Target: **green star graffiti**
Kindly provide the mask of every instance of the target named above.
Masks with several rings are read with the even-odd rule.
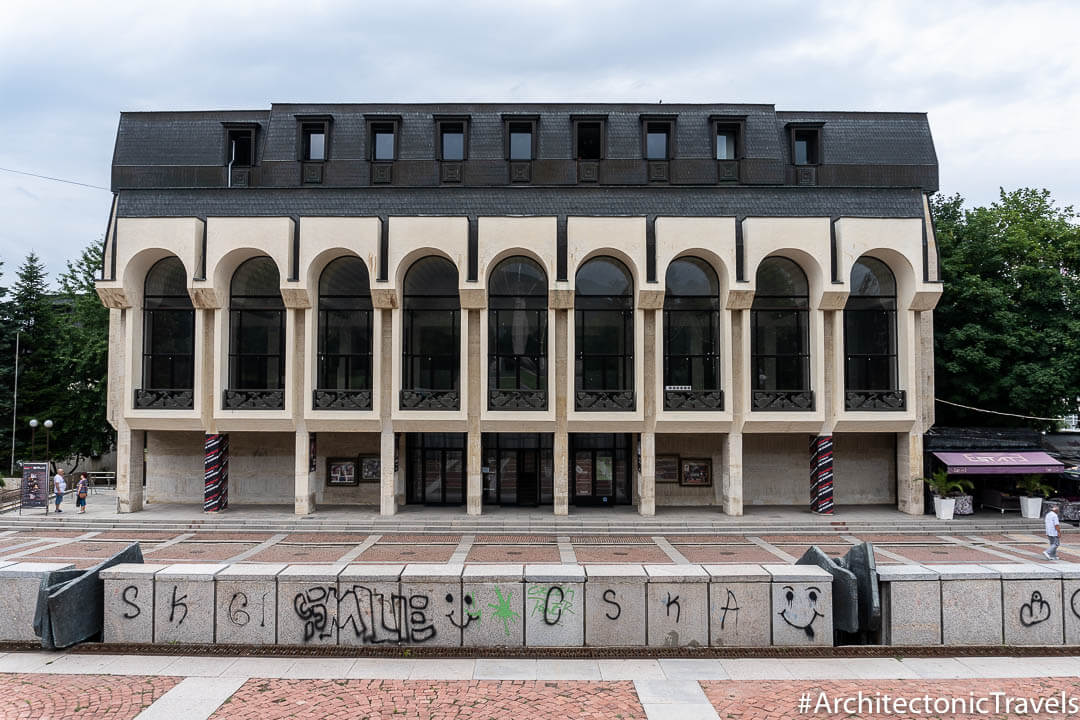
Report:
[[[494,610],[493,616],[502,620],[506,635],[510,637],[509,621],[516,620],[521,616],[511,608],[511,604],[513,597],[513,592],[509,590],[505,598],[500,587],[495,585],[495,591],[497,595],[497,602],[487,605]]]

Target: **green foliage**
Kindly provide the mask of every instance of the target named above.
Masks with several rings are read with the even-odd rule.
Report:
[[[1024,474],[1017,483],[1017,488],[1021,496],[1034,497],[1038,496],[1047,497],[1056,489],[1052,486],[1042,481],[1042,475],[1038,474]]]
[[[961,477],[949,476],[945,470],[939,469],[933,473],[931,477],[923,479],[934,494],[941,497],[958,496],[971,491],[974,487],[973,481],[965,477]]]
[[[1059,417],[1077,411],[1080,388],[1080,229],[1072,207],[1058,208],[1047,190],[1022,189],[1011,192],[1001,191],[999,201],[988,206],[965,210],[961,196],[931,198],[945,291],[934,314],[937,396],[949,401],[997,411],[1039,417]],[[994,426],[1025,424],[1022,420],[937,405],[937,422],[944,425]],[[1027,421],[1037,429],[1053,429],[1053,422]]]

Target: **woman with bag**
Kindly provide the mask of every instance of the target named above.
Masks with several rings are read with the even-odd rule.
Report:
[[[86,472],[82,472],[77,485],[77,494],[76,505],[79,513],[85,513],[86,508],[86,504],[89,486],[88,475]]]

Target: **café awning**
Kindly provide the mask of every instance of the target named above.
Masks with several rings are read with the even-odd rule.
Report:
[[[1064,465],[1044,452],[1038,451],[1003,451],[937,452],[931,453],[944,463],[949,474],[1010,474],[1061,473],[1064,469]]]

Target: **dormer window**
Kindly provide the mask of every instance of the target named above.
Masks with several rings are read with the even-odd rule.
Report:
[[[575,156],[577,160],[595,161],[603,159],[604,137],[604,128],[603,121],[599,119],[581,119],[574,122],[574,134]]]
[[[667,122],[646,122],[645,155],[646,160],[662,161],[670,158],[671,123]]]
[[[395,159],[396,153],[395,123],[390,122],[371,123],[371,145],[372,151],[371,160],[378,162],[390,162]]]
[[[509,160],[514,161],[529,161],[533,159],[533,122],[529,121],[508,123]]]
[[[324,161],[327,157],[327,146],[326,142],[327,138],[325,124],[305,123],[302,127],[302,159],[305,161]]]
[[[254,129],[245,128],[243,129],[231,129],[227,131],[226,156],[226,164],[232,167],[251,167],[254,163]]]
[[[792,157],[795,165],[816,165],[821,163],[821,127],[792,127]]]
[[[463,161],[465,157],[465,141],[464,124],[459,122],[440,123],[440,137],[441,159],[445,161]]]
[[[719,123],[716,126],[716,160],[733,160],[737,159],[737,150],[738,130],[738,126]]]

